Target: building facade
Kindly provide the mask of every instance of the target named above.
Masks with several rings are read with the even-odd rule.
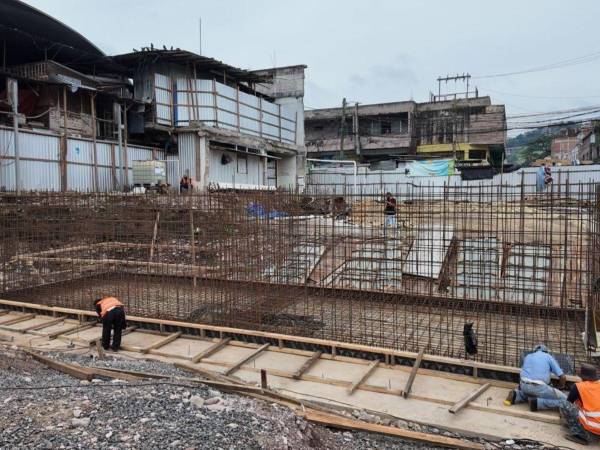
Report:
[[[305,160],[303,106],[305,65],[255,71],[246,71],[210,58],[182,50],[150,47],[122,55],[108,56],[81,35],[50,16],[17,0],[7,0],[0,5],[0,39],[3,43],[0,73],[0,188],[4,190],[62,190],[106,191],[127,189],[134,185],[132,167],[137,160],[163,160],[167,168],[165,181],[175,188],[184,174],[190,176],[196,189],[295,189],[303,186]]]
[[[492,105],[489,96],[448,100],[441,100],[419,103],[413,101],[351,106],[344,109],[334,108],[310,110],[305,111],[305,138],[308,157],[320,159],[352,159],[362,162],[450,157],[461,160],[472,161],[488,160],[504,152],[506,136],[506,119],[504,105]]]

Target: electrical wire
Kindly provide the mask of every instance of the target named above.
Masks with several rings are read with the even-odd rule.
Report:
[[[594,61],[600,58],[600,52],[594,52],[592,53],[544,65],[536,66],[528,69],[516,71],[476,76],[472,76],[473,79],[484,79],[504,77],[538,72],[558,69],[570,66],[582,64]]]

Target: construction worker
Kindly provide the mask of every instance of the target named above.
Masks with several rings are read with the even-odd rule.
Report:
[[[385,227],[389,227],[394,228],[396,227],[396,216],[397,202],[390,192],[387,192],[386,195],[384,211],[385,221]]]
[[[561,415],[565,420],[570,433],[564,437],[580,444],[587,445],[591,440],[600,436],[600,384],[596,367],[589,364],[582,364],[580,370],[580,376],[582,381],[574,384],[566,400],[560,406]]]
[[[180,183],[180,193],[188,193],[192,186],[191,185],[191,179],[186,175],[185,175],[181,178]]]
[[[548,353],[548,348],[542,344],[538,344],[533,351],[524,358],[520,376],[520,383],[518,388],[511,390],[504,404],[511,405],[516,403],[529,402],[530,411],[535,411],[547,409],[559,408],[562,402],[566,400],[566,395],[560,390],[550,386],[551,376],[553,374],[559,377],[559,388],[564,388],[566,381],[566,377],[556,360],[553,356]]]
[[[106,351],[110,348],[114,351],[120,350],[122,331],[126,326],[126,318],[123,304],[117,298],[108,296],[110,297],[99,298],[94,301],[94,305],[97,313],[101,317],[103,326],[102,337],[102,346]],[[112,345],[111,344],[111,331],[113,332]]]

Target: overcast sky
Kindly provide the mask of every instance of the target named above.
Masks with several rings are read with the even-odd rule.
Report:
[[[598,52],[598,58],[586,63],[548,71],[495,78],[473,79],[482,95],[489,94],[494,102],[506,104],[508,115],[600,104],[600,32],[597,26],[600,15],[600,0],[505,0],[498,2],[475,0],[338,0],[305,0],[292,2],[287,0],[212,0],[28,0],[27,2],[60,20],[81,33],[108,54],[124,53],[148,44],[173,46],[197,52],[199,45],[198,18],[202,17],[202,53],[235,66],[250,69],[306,63],[306,106],[311,107],[327,107],[340,105],[342,97],[363,103],[387,102],[414,99],[421,102],[428,99],[429,91],[438,89],[436,79],[439,75],[469,72],[473,77],[524,70]]]

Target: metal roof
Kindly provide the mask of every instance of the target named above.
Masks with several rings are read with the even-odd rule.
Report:
[[[195,63],[197,68],[217,72],[221,74],[224,73],[228,76],[239,81],[254,82],[264,82],[270,79],[252,72],[235,67],[209,57],[199,55],[188,51],[177,49],[173,50],[165,49],[145,49],[145,50],[113,56],[112,59],[119,64],[133,70],[141,66],[158,62],[181,63],[179,64]]]
[[[7,56],[6,65],[14,65],[43,60],[48,58],[64,64],[75,64],[105,59],[105,55],[100,49],[79,33],[63,23],[39,10],[17,0],[1,0],[0,5],[0,40],[6,42]]]

